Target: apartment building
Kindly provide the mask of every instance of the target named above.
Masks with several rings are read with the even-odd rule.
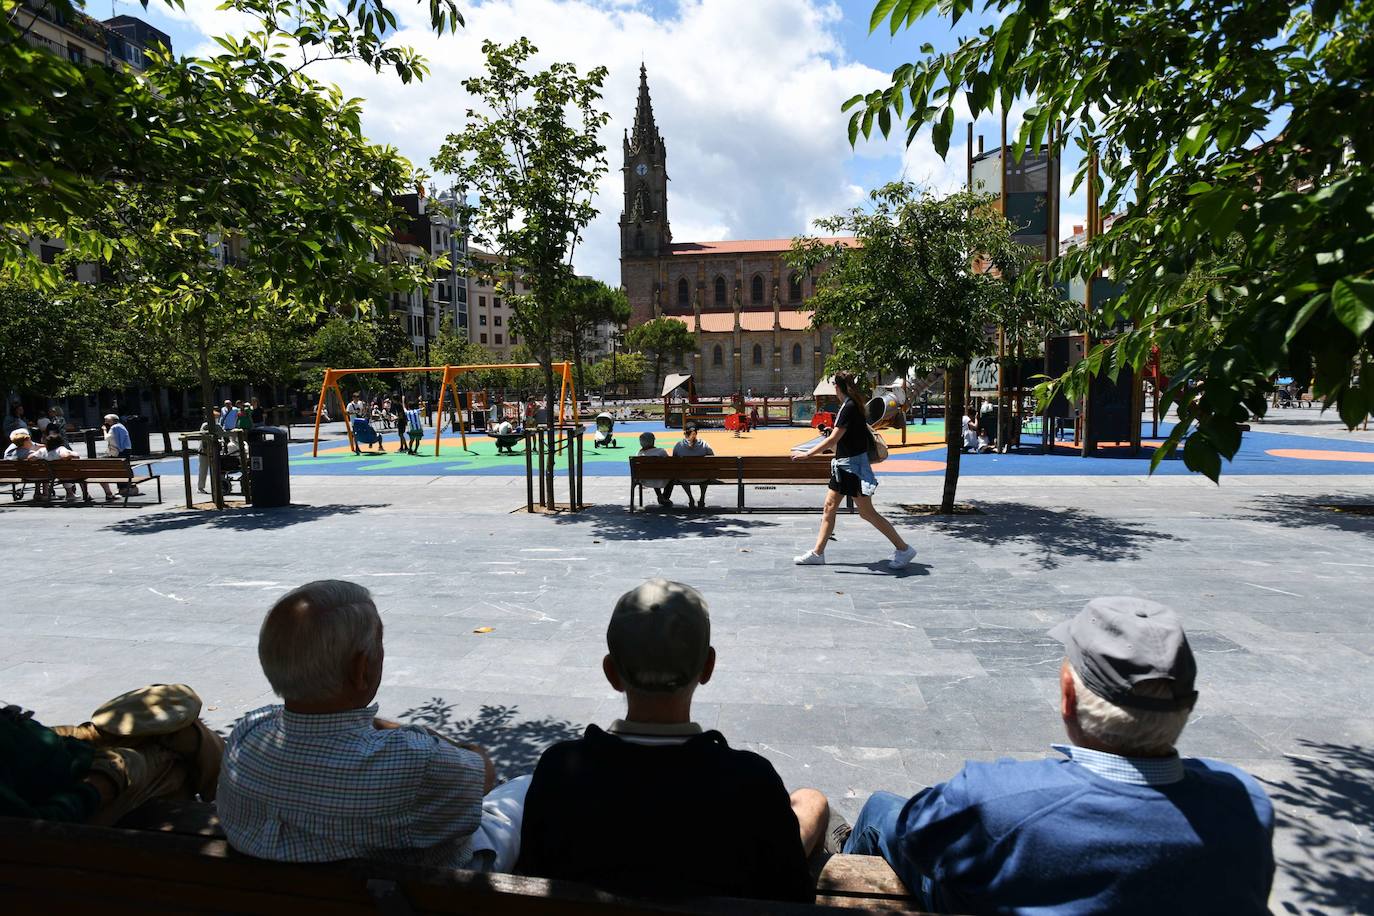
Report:
[[[517,346],[521,341],[511,328],[512,309],[509,298],[512,293],[524,294],[529,291],[527,286],[517,278],[512,289],[512,279],[504,274],[504,261],[500,256],[477,249],[471,249],[468,256],[469,340],[486,348],[503,360],[509,359],[512,347]]]
[[[17,25],[30,45],[50,51],[79,64],[94,63],[112,67],[125,66],[141,71],[147,66],[147,50],[159,45],[171,53],[171,37],[140,19],[125,14],[101,21],[79,11],[66,12],[43,0],[24,0],[14,13]]]

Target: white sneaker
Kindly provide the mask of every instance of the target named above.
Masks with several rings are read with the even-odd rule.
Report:
[[[916,548],[909,545],[903,550],[896,550],[889,562],[889,567],[893,569],[901,569],[907,566],[915,557],[917,553]]]
[[[813,550],[794,558],[795,565],[824,565],[826,561],[823,554],[818,554]]]

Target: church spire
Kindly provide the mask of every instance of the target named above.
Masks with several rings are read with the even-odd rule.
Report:
[[[654,117],[647,79],[647,69],[642,61],[640,69],[640,80],[637,105],[631,142],[634,149],[652,149],[659,141],[659,135]]]

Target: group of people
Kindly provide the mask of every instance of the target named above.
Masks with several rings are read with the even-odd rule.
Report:
[[[659,505],[665,507],[674,506],[671,497],[675,486],[681,486],[690,507],[704,507],[708,480],[675,480],[647,480],[642,484],[654,490]],[[689,423],[684,428],[684,437],[673,445],[671,457],[705,457],[714,455],[714,451],[699,435],[697,424]],[[669,452],[655,445],[656,439],[654,433],[645,431],[639,435],[640,450],[636,454],[640,457],[668,457]],[[692,486],[698,487],[698,495],[693,497]]]
[[[966,411],[961,419],[961,450],[967,452],[989,453],[995,450],[999,433],[997,428],[998,416],[996,405],[990,401],[985,403],[976,420]]]
[[[0,813],[110,823],[153,794],[213,799],[227,839],[239,852],[275,861],[325,862],[367,857],[579,881],[625,895],[711,895],[794,901],[812,901],[822,851],[882,856],[927,910],[957,913],[1265,913],[1274,869],[1272,805],[1255,778],[1223,762],[1181,757],[1174,748],[1198,699],[1196,662],[1177,614],[1140,598],[1098,598],[1048,633],[1064,645],[1057,704],[1067,740],[1050,759],[966,763],[952,778],[907,797],[876,791],[850,829],[819,790],[787,787],[769,762],[692,720],[693,698],[718,669],[707,601],[683,583],[653,578],[621,596],[610,612],[601,667],[608,684],[626,697],[625,716],[545,750],[532,773],[498,784],[489,752],[463,738],[380,717],[376,697],[384,672],[383,620],[367,588],[343,580],[316,581],[288,592],[269,609],[259,632],[258,653],[265,677],[282,701],[245,714],[224,743],[197,719],[201,702],[187,686],[145,688],[105,704],[85,725],[47,729],[13,705],[0,714],[0,745],[10,749],[0,773]]]
[[[375,398],[371,404],[363,400],[360,392],[354,392],[345,408],[352,435],[352,449],[355,455],[362,455],[361,446],[374,446],[378,454],[386,451],[382,434],[374,427],[374,422],[382,424],[384,428],[394,422],[398,440],[397,451],[415,455],[424,436],[424,412],[420,408],[420,402],[401,393],[389,398]]]
[[[27,423],[13,426],[8,433],[9,444],[3,454],[4,460],[65,461],[80,459],[65,436],[65,420],[54,407],[40,424],[41,445],[36,443]],[[127,428],[116,413],[104,415],[103,424],[106,457],[123,458],[132,455],[132,441]],[[142,495],[135,484],[119,484],[101,483],[105,500],[109,502],[120,498]],[[41,501],[55,497],[52,483],[35,484],[37,498]],[[76,502],[77,484],[63,483],[66,502]],[[12,495],[15,500],[23,499],[25,489],[20,485],[14,485]],[[85,482],[79,484],[84,502],[93,502]],[[22,406],[16,415],[12,408],[11,416],[22,417]]]

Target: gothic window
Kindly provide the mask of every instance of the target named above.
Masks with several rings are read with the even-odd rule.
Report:
[[[720,306],[724,306],[727,302],[727,287],[725,278],[722,276],[716,276],[714,283],[714,304]]]
[[[680,307],[690,307],[690,290],[688,281],[685,277],[679,279],[677,286],[677,302]]]
[[[802,299],[802,285],[800,276],[795,272],[790,275],[788,289],[789,297],[789,301],[794,302],[798,301]]]
[[[764,302],[764,281],[762,275],[754,275],[751,284],[751,302],[755,304],[760,304]]]
[[[719,366],[723,364],[723,351],[721,345],[718,344],[714,347],[712,359],[712,366]]]
[[[753,345],[752,360],[754,365],[762,365],[763,361],[763,353],[761,345],[757,344]]]
[[[792,350],[792,365],[801,365],[802,361],[802,346],[798,343],[794,343]]]
[[[634,241],[634,247],[636,251],[642,251],[644,248],[644,235],[642,231],[636,231]]]

